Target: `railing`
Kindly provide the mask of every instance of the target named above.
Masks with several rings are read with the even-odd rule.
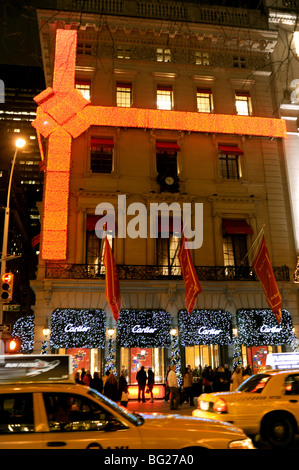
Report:
[[[261,13],[258,9],[236,8],[231,8],[228,6],[216,6],[202,5],[194,3],[169,1],[157,1],[113,0],[58,0],[58,7],[62,8],[85,12],[108,14],[121,14],[125,16],[141,17],[146,18],[156,18],[168,20],[189,21],[203,23],[233,26],[259,28],[268,29],[267,17]]]
[[[180,266],[175,266],[171,267],[150,265],[151,266],[137,265],[117,265],[119,280],[182,280],[182,275]],[[46,278],[51,279],[104,279],[105,275],[104,267],[99,265],[49,263],[46,267]],[[197,266],[195,267],[199,280],[204,281],[255,281],[258,280],[252,267],[242,266],[237,267],[231,266]],[[274,274],[277,281],[290,281],[289,269],[286,265],[279,267],[273,267]]]

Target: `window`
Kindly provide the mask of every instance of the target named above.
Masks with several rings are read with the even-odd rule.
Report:
[[[6,434],[25,433],[34,432],[33,404],[32,393],[21,393],[15,394],[9,393],[11,394],[0,394],[0,434]]]
[[[87,43],[79,42],[78,41],[77,48],[77,54],[80,55],[91,55],[92,53],[92,45]]]
[[[242,68],[246,68],[245,56],[233,56],[233,66],[235,67]]]
[[[86,230],[87,228],[86,237],[86,264],[88,265],[89,275],[92,276],[96,276],[100,274],[104,274],[105,272],[103,261],[104,251],[104,238],[99,237],[95,230],[96,224],[101,217],[94,215],[88,215],[87,218]],[[107,238],[112,249],[113,249],[113,243],[114,233],[111,231],[109,231],[109,226],[107,226]]]
[[[92,137],[91,141],[90,162],[90,168],[93,173],[111,173],[113,169],[113,147],[114,147],[112,139],[108,139]]]
[[[171,60],[171,53],[170,49],[166,48],[167,49],[161,48],[157,48],[157,61],[162,62],[170,62]]]
[[[71,393],[48,392],[43,394],[49,426],[50,432],[75,432],[98,431],[116,431],[128,428],[108,410],[102,407],[101,404],[89,399],[87,397]]]
[[[285,381],[285,394],[288,395],[299,395],[299,376],[297,375],[288,375]]]
[[[178,254],[181,240],[181,232],[174,232],[178,229],[177,225],[181,226],[181,216],[178,221],[174,217],[169,217],[169,222],[164,228],[163,221],[163,217],[161,216],[158,221],[158,237],[156,243],[156,261],[159,268],[159,273],[164,276],[171,275],[181,275],[181,270],[180,263],[178,258]]]
[[[210,61],[209,57],[209,53],[208,52],[196,51],[195,54],[195,61],[196,65],[209,65]]]
[[[207,89],[199,89],[198,87],[197,92],[197,108],[198,112],[200,112],[209,113],[213,111],[213,100],[212,91]]]
[[[131,57],[131,49],[126,47],[127,46],[118,46],[117,49],[117,58],[122,59],[130,59]]]
[[[181,149],[175,142],[169,142],[157,141],[156,144],[157,147],[156,156],[157,180],[160,185],[161,191],[176,192],[179,190],[178,178],[177,152]]]
[[[235,100],[236,110],[238,115],[251,115],[252,113],[251,101],[250,94],[246,92],[235,92]]]
[[[220,145],[219,148],[220,151],[219,156],[220,172],[220,176],[225,179],[241,179],[242,177],[241,167],[240,160],[240,156],[244,153],[236,146],[228,146]]]
[[[171,86],[166,86],[158,85],[157,88],[157,109],[170,110],[172,109],[173,105],[173,91]]]
[[[247,223],[245,219],[222,219],[223,237],[223,248],[224,266],[231,266],[240,267],[240,270],[228,271],[225,273],[227,276],[231,274],[241,276],[250,276],[250,273],[247,267],[248,266],[247,249],[247,236],[254,234],[251,226]]]
[[[91,86],[89,81],[76,81],[75,86],[76,89],[79,90],[85,99],[90,100],[90,90]]]
[[[131,107],[132,101],[132,84],[130,83],[122,83],[118,82],[116,85],[116,105],[119,107]]]

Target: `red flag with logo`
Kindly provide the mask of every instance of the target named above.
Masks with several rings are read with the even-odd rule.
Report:
[[[192,260],[189,249],[188,250],[187,242],[184,235],[183,235],[180,248],[178,255],[182,271],[184,281],[185,285],[185,301],[187,310],[190,315],[193,310],[196,300],[198,294],[202,291]]]
[[[280,323],[282,319],[281,309],[283,301],[279,290],[276,281],[273,271],[268,251],[265,240],[263,235],[261,244],[259,250],[255,259],[253,263],[253,267],[263,287],[266,297],[267,301],[275,316],[278,323]]]
[[[106,235],[104,243],[104,253],[103,260],[105,267],[105,290],[106,298],[114,317],[115,321],[118,321],[120,310],[121,301],[119,281],[117,269],[114,257],[108,240]]]

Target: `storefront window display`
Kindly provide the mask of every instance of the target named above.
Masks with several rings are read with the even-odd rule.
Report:
[[[294,340],[293,326],[290,313],[286,310],[282,310],[282,322],[278,323],[271,309],[241,309],[237,311],[237,321],[238,341],[242,348],[243,364],[249,364],[255,374],[260,367],[266,365],[267,354],[277,352],[281,352],[283,346],[291,345]]]
[[[190,314],[185,310],[181,310],[178,315],[178,320],[181,346],[185,348],[185,363],[190,365],[192,369],[199,368],[203,368],[207,365],[214,368],[220,365],[220,346],[228,345],[232,343],[232,321],[231,314],[222,310],[195,310]]]
[[[120,365],[126,376],[128,381],[131,385],[137,384],[136,375],[141,366],[144,366],[146,371],[151,367],[155,375],[155,384],[164,384],[165,378],[164,349],[170,347],[171,341],[170,337],[171,321],[170,315],[167,311],[130,309],[121,311],[117,327],[117,341],[120,348]]]

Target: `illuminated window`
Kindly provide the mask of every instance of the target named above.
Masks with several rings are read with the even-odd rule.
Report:
[[[172,109],[173,105],[173,91],[171,86],[159,85],[157,87],[157,109],[170,110]]]
[[[131,52],[130,48],[128,48],[124,46],[118,46],[117,49],[117,58],[122,59],[130,59],[131,57]]]
[[[80,91],[85,99],[90,100],[90,90],[91,86],[89,81],[76,81],[75,86],[76,89]]]
[[[220,176],[225,179],[241,179],[242,177],[241,165],[240,156],[244,153],[236,146],[229,146],[219,145],[219,156],[220,172]]]
[[[200,112],[209,113],[213,111],[213,98],[211,90],[201,89],[197,88],[197,108],[198,112]]]
[[[244,259],[246,255],[247,251],[247,236],[243,234],[223,234],[223,248],[224,266],[239,266]]]
[[[233,56],[233,66],[235,67],[242,68],[246,68],[246,64],[245,57],[243,56]]]
[[[161,48],[157,48],[157,61],[162,62],[170,62],[171,60],[171,53],[170,49],[166,48],[167,49]]]
[[[235,100],[236,110],[238,115],[246,115],[248,116],[252,114],[251,100],[250,95],[248,92],[235,92]]]
[[[175,230],[180,230],[181,224],[181,215],[177,221],[175,217],[170,216],[165,226],[161,215],[158,220],[158,236],[156,242],[156,262],[159,267],[159,273],[162,275],[181,275],[181,269],[178,254],[181,238],[181,233]]]
[[[209,65],[210,63],[209,53],[208,52],[196,51],[195,54],[195,61],[196,65]]]
[[[90,168],[93,173],[104,173],[108,174],[112,172],[113,168],[113,149],[114,145],[113,143],[113,139],[106,139],[94,137],[91,139],[90,162]]]
[[[132,101],[132,84],[130,83],[117,83],[116,86],[116,105],[119,107],[131,107]]]

